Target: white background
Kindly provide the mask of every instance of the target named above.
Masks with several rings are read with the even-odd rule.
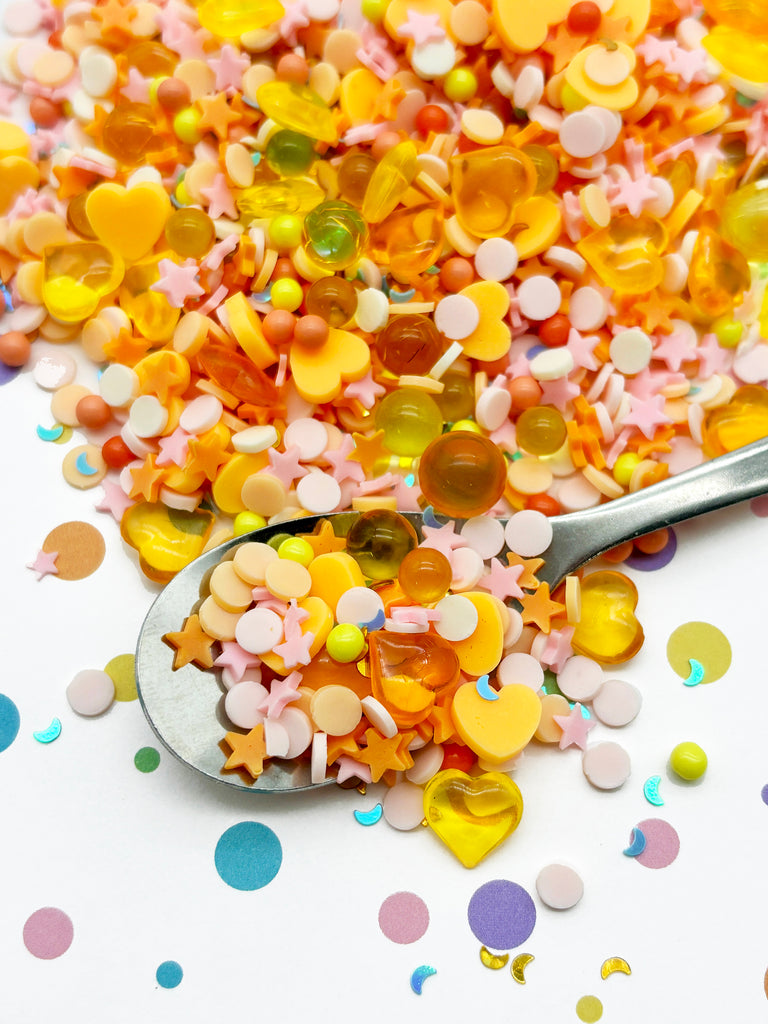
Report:
[[[40,1022],[56,1012],[68,1020],[98,1012],[108,1021],[197,1021],[239,1014],[253,1022],[272,1014],[289,1021],[360,1017],[372,1022],[464,1019],[481,1011],[489,1021],[576,1021],[575,1004],[586,993],[602,999],[605,1021],[758,1020],[766,1014],[762,978],[768,964],[765,852],[768,814],[760,789],[768,781],[765,596],[767,523],[743,505],[678,528],[679,552],[663,571],[636,574],[646,643],[632,663],[609,672],[640,687],[645,703],[634,724],[615,732],[598,723],[589,740],[618,739],[632,755],[632,777],[615,793],[595,792],[582,775],[578,750],[530,749],[515,776],[526,802],[522,824],[506,843],[471,872],[463,868],[431,832],[398,833],[383,822],[369,828],[356,824],[353,809],[370,809],[381,795],[379,788],[274,797],[235,792],[199,777],[164,752],[157,772],[141,775],[132,762],[139,747],[158,744],[137,702],[116,704],[101,719],[80,719],[66,705],[65,686],[81,668],[102,668],[115,655],[131,651],[156,588],[143,579],[112,518],[93,509],[101,490],[75,491],[60,476],[67,446],[39,441],[34,427],[51,425],[50,400],[25,371],[0,390],[4,488],[0,556],[3,569],[2,633],[6,657],[0,688],[21,711],[20,736],[0,757],[2,820],[0,864],[0,954],[4,1018]],[[535,896],[539,921],[520,950],[534,955],[525,987],[483,966],[466,918],[469,899],[481,884],[497,877],[516,881]],[[212,862],[217,839],[230,825],[243,820],[258,820],[274,830],[283,846],[283,865],[272,884],[249,894],[230,889],[219,877]],[[70,519],[88,520],[106,537],[107,555],[98,571],[83,581],[41,580],[27,568],[52,527]],[[666,641],[677,625],[694,620],[708,621],[723,630],[733,646],[733,664],[721,681],[687,688],[666,662]],[[681,839],[680,857],[667,869],[649,870],[623,855],[633,824],[656,815],[672,823]],[[417,893],[430,908],[430,928],[416,944],[397,946],[382,935],[376,919],[381,902],[399,889]],[[46,962],[31,957],[21,939],[26,918],[43,905],[62,908],[74,922],[74,943],[62,958]],[[553,860],[571,864],[584,879],[585,895],[575,910],[557,913],[541,905],[535,895],[536,873]],[[666,761],[674,744],[693,739],[707,751],[711,765],[703,781],[693,787],[667,777]],[[158,988],[154,970],[167,958],[180,962],[185,978],[174,991]],[[634,973],[600,980],[600,964],[609,956],[624,956]],[[656,811],[643,799],[643,781],[659,773],[665,805]],[[44,747],[32,737],[57,715],[64,725],[60,739]],[[410,972],[423,963],[437,968],[418,997],[409,989]],[[93,370],[84,366],[77,380],[93,384]]]

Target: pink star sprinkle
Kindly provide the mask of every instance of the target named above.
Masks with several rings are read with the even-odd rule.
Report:
[[[364,471],[360,463],[349,459],[349,455],[355,450],[355,443],[350,434],[345,434],[340,445],[337,449],[331,449],[323,453],[323,457],[331,465],[333,478],[339,483],[349,480],[359,482],[364,479]]]
[[[208,200],[208,214],[214,220],[219,218],[223,215],[233,220],[237,220],[238,214],[235,202],[224,175],[219,172],[210,187],[200,189],[201,194]]]
[[[641,400],[630,395],[630,412],[623,418],[623,424],[636,426],[650,441],[653,437],[657,426],[672,422],[670,418],[664,411],[665,401],[663,395],[657,395],[647,400]]]
[[[423,45],[429,42],[439,42],[443,40],[446,34],[440,23],[440,14],[422,14],[413,10],[408,10],[406,21],[399,26],[397,32],[399,37],[412,39],[416,45]]]
[[[699,362],[699,373],[701,377],[707,378],[726,369],[732,358],[732,354],[720,345],[715,334],[710,332],[704,335],[695,351]]]
[[[640,44],[635,45],[635,52],[642,57],[647,67],[655,63],[661,63],[665,64],[669,60],[676,45],[675,41],[670,39],[662,40],[655,36],[651,35],[646,35]]]
[[[491,569],[478,582],[479,587],[490,592],[494,596],[504,601],[508,598],[522,599],[525,595],[517,582],[524,569],[524,565],[504,566],[497,557],[490,560]]]
[[[37,580],[39,581],[45,576],[51,574],[57,575],[59,571],[55,564],[58,556],[58,552],[46,552],[41,549],[38,553],[34,561],[25,565],[37,574]]]
[[[288,448],[286,452],[280,453],[276,448],[270,448],[267,452],[270,464],[270,468],[267,472],[279,479],[288,490],[294,481],[307,475],[309,471],[300,462],[300,448],[295,445]]]
[[[661,341],[653,348],[653,358],[663,360],[671,371],[676,372],[680,370],[682,363],[695,359],[697,354],[696,349],[691,343],[692,333],[690,329],[678,329],[671,334],[663,336]]]
[[[235,641],[222,641],[222,653],[216,658],[213,664],[218,668],[227,668],[236,682],[240,681],[248,668],[258,667],[261,663],[260,658],[246,651]]]
[[[295,671],[283,678],[276,678],[271,682],[269,694],[258,707],[259,711],[271,719],[277,719],[288,704],[301,698],[298,688],[302,679],[301,673]]]
[[[197,281],[198,267],[194,260],[180,265],[167,258],[159,260],[158,268],[161,275],[160,280],[151,285],[149,289],[165,295],[170,305],[175,308],[181,309],[188,298],[198,297],[206,293]]]
[[[180,468],[184,466],[188,455],[188,445],[190,440],[197,440],[196,435],[187,433],[183,428],[178,427],[169,435],[159,439],[160,454],[156,457],[156,465],[163,466],[174,464]]]
[[[599,369],[599,364],[593,353],[600,339],[597,335],[581,335],[576,329],[570,328],[566,347],[574,359],[574,368],[582,367],[592,371]]]
[[[553,405],[562,411],[567,404],[580,393],[580,387],[565,377],[561,377],[554,380],[540,382],[542,393],[540,405]]]
[[[238,236],[233,233],[216,243],[201,262],[201,267],[210,270],[218,270],[221,266],[226,256],[233,252],[237,248],[238,242]]]
[[[675,44],[665,64],[665,69],[669,72],[676,75],[689,85],[694,79],[707,80],[708,76],[706,68],[707,62],[707,54],[702,50],[687,50],[679,45]]]
[[[613,189],[610,199],[611,207],[626,207],[631,216],[636,218],[640,216],[644,202],[657,199],[657,194],[651,186],[651,176],[647,173],[634,180],[630,178],[622,178]]]
[[[386,390],[385,388],[373,380],[370,369],[365,376],[359,380],[349,383],[344,391],[344,397],[359,400],[364,407],[369,410],[374,406],[376,398],[384,394]]]
[[[131,101],[138,103],[149,103],[150,99],[149,81],[143,77],[135,67],[130,67],[128,71],[128,79],[127,83],[121,90],[121,94]]]
[[[302,633],[299,626],[292,630],[290,636],[286,626],[286,640],[274,648],[274,653],[283,659],[286,668],[290,669],[300,665],[308,665],[312,659],[310,648],[315,636],[313,632]]]
[[[308,27],[310,22],[303,0],[289,5],[284,5],[285,14],[279,23],[279,30],[282,37],[289,46],[294,47],[298,44],[297,30]]]
[[[223,45],[218,58],[209,59],[208,64],[215,74],[216,78],[216,91],[222,91],[230,89],[235,91],[240,89],[244,72],[250,67],[250,59],[228,43]]]
[[[562,734],[558,746],[562,750],[571,745],[575,745],[586,751],[588,734],[596,725],[596,720],[584,718],[581,711],[581,703],[576,703],[567,716],[553,715],[553,720],[562,728]]]
[[[124,512],[136,503],[127,495],[119,484],[106,478],[102,481],[103,497],[95,506],[96,510],[101,512],[110,513],[118,523],[122,520]]]
[[[573,656],[573,650],[570,643],[576,628],[568,626],[560,630],[554,630],[547,636],[543,649],[539,655],[539,660],[556,673],[560,672],[569,658]]]
[[[355,761],[353,758],[345,755],[337,759],[338,770],[336,780],[340,784],[351,779],[358,779],[363,782],[367,783],[371,783],[372,779],[371,769],[369,765]]]
[[[440,551],[449,559],[452,551],[459,548],[468,546],[467,542],[455,532],[455,524],[452,520],[440,527],[422,526],[422,531],[424,539],[419,547],[434,549]]]

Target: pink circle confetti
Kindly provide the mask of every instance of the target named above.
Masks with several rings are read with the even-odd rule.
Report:
[[[676,830],[668,823],[660,819],[646,819],[637,825],[645,837],[646,841],[645,849],[635,859],[645,867],[656,869],[667,867],[676,859],[680,848],[680,841]]]
[[[421,938],[425,933],[429,924],[429,911],[423,900],[413,893],[402,891],[393,894],[384,900],[380,908],[378,918],[379,925],[385,937],[398,944],[410,944]]]
[[[755,498],[750,501],[750,509],[754,515],[761,518],[768,517],[768,495],[762,495],[762,496]]]
[[[32,955],[40,959],[49,960],[57,958],[65,953],[71,945],[74,933],[72,921],[66,913],[54,907],[44,907],[34,912],[25,923],[23,931],[23,940],[26,947]]]

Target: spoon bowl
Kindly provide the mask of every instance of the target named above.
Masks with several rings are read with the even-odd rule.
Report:
[[[136,651],[137,688],[144,713],[160,741],[179,760],[217,782],[250,792],[277,793],[321,788],[336,780],[312,784],[309,760],[284,761],[273,758],[255,782],[236,773],[223,774],[220,740],[232,727],[223,711],[223,690],[214,671],[202,671],[192,664],[173,670],[171,651],[162,639],[165,634],[178,630],[206,594],[207,579],[214,567],[240,544],[250,541],[268,542],[276,534],[310,533],[323,520],[329,520],[337,536],[344,536],[360,513],[346,512],[307,516],[273,525],[231,540],[207,552],[179,572],[156,598],[141,628]],[[768,493],[768,437],[707,462],[637,492],[582,511],[550,518],[554,536],[544,555],[545,563],[536,576],[553,590],[567,576],[597,556],[624,541]],[[422,513],[400,513],[410,521],[421,539]]]

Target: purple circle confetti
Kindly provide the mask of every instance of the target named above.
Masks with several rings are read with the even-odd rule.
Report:
[[[532,933],[536,922],[536,911],[534,902],[528,892],[516,883],[505,880],[496,880],[483,884],[471,897],[468,909],[469,925],[476,938],[484,945],[494,950],[507,950],[523,944]]]
[[[12,380],[19,374],[20,368],[11,367],[1,361],[0,362],[0,386],[10,382]]]
[[[410,944],[421,938],[425,933],[429,924],[429,911],[423,900],[412,892],[400,891],[386,898],[379,909],[378,923],[385,937],[398,944]]]
[[[653,571],[663,568],[672,561],[677,549],[677,540],[673,528],[668,528],[669,536],[666,545],[658,552],[647,554],[635,549],[631,555],[626,559],[624,564],[636,570],[643,571]]]
[[[646,840],[645,849],[635,858],[637,862],[648,868],[657,869],[667,867],[677,858],[680,847],[680,841],[677,831],[667,822],[660,819],[648,819],[638,823],[637,827],[641,830]]]
[[[71,919],[64,911],[51,907],[44,907],[34,912],[25,923],[23,931],[23,940],[26,947],[33,956],[45,960],[55,959],[64,954],[69,948],[73,940],[74,931]]]
[[[768,784],[763,786],[761,793],[761,797],[764,803],[768,805]]]

